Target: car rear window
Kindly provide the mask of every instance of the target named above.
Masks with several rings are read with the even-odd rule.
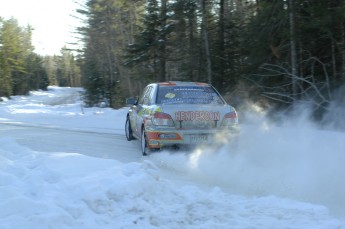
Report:
[[[221,99],[219,95],[212,87],[198,86],[160,86],[158,90],[157,99],[157,104],[224,104],[223,100]]]

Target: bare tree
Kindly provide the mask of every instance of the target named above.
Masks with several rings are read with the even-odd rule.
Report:
[[[303,61],[303,62],[310,66],[311,70],[311,73],[313,73],[316,65],[320,65],[322,67],[325,80],[323,81],[317,81],[315,76],[312,74],[306,76],[301,77],[293,74],[289,69],[282,65],[265,64],[260,68],[268,73],[261,75],[256,75],[262,77],[269,77],[271,80],[275,77],[279,77],[283,76],[289,79],[288,83],[284,83],[273,87],[258,85],[263,91],[262,95],[272,100],[278,101],[282,103],[286,103],[291,104],[296,101],[296,96],[300,97],[299,101],[306,101],[311,102],[318,107],[324,107],[330,103],[332,97],[331,94],[331,88],[329,74],[327,70],[326,64],[322,63],[317,57],[311,57]],[[299,88],[298,94],[290,93],[288,88],[292,86],[292,82],[296,82],[295,89]]]
[[[294,0],[289,0],[289,13],[290,33],[290,43],[291,63],[291,76],[292,84],[292,92],[294,99],[297,99],[297,63],[296,44],[295,25],[295,19],[294,4]]]

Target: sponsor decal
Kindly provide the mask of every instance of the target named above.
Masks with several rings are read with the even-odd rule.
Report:
[[[219,112],[205,111],[179,111],[175,112],[175,119],[179,121],[190,121],[194,120],[201,121],[219,121],[220,119],[220,114]]]
[[[193,86],[186,87],[180,86],[182,87],[175,87],[174,86],[173,91],[205,91],[205,87],[201,87]]]
[[[165,96],[165,98],[171,99],[175,97],[176,95],[172,93],[167,93]]]

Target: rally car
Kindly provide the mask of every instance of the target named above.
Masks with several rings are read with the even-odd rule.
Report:
[[[220,137],[218,135],[227,136],[238,132],[238,117],[236,111],[232,106],[228,105],[222,97],[212,85],[204,83],[171,81],[167,82],[155,83],[150,84],[145,87],[141,96],[137,99],[127,99],[127,104],[131,106],[127,114],[125,126],[125,131],[127,140],[140,139],[142,154],[146,155],[153,150],[168,146],[210,144],[215,142]]]

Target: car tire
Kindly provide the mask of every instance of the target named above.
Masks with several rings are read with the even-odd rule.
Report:
[[[134,139],[133,134],[131,127],[131,126],[130,122],[129,117],[127,117],[125,125],[125,132],[127,140],[130,141]]]
[[[143,126],[141,133],[141,146],[142,154],[143,156],[147,156],[149,153],[149,148],[147,146],[146,133],[144,128]]]

